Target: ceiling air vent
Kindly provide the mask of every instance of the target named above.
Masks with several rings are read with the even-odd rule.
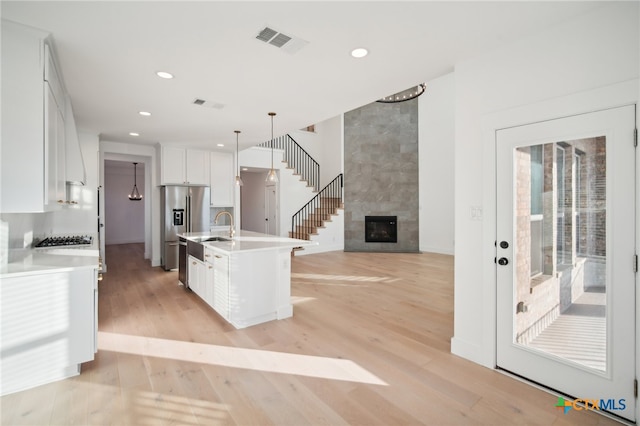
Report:
[[[309,43],[304,40],[294,36],[287,35],[269,27],[265,27],[257,34],[256,39],[257,39],[281,49],[290,54],[296,53]]]
[[[264,42],[269,42],[278,32],[270,28],[266,27],[256,36],[256,38]]]
[[[217,102],[208,101],[200,98],[195,98],[192,103],[195,105],[201,106],[214,109],[220,109],[224,108],[225,105]]]

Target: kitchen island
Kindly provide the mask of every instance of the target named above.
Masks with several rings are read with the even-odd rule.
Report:
[[[202,259],[197,255],[188,255],[188,286],[227,321],[237,328],[243,328],[273,320],[288,318],[293,315],[293,307],[291,303],[291,253],[293,249],[318,244],[311,241],[281,237],[241,230],[231,237],[228,232],[210,232],[184,233],[179,235],[192,243],[202,244]]]

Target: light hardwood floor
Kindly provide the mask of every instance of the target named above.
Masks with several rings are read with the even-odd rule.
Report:
[[[598,414],[573,410],[565,415],[555,407],[556,397],[496,372],[450,354],[450,339],[453,333],[453,257],[433,254],[377,254],[336,252],[293,257],[292,295],[295,301],[293,317],[236,331],[195,295],[177,284],[177,273],[149,267],[139,243],[107,247],[108,272],[99,287],[99,351],[94,361],[84,365],[80,376],[0,398],[2,425],[97,425],[101,424],[124,425],[342,425],[477,424],[500,425],[522,424],[593,425],[618,424]]]

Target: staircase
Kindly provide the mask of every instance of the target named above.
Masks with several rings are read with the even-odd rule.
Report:
[[[292,217],[292,229],[289,233],[289,237],[305,240],[311,240],[311,235],[317,235],[318,229],[324,227],[325,222],[331,221],[331,216],[337,214],[338,209],[344,208],[343,199],[343,174],[339,174],[335,179],[326,186]]]
[[[324,227],[325,222],[331,221],[332,216],[337,214],[337,210],[344,208],[343,199],[343,175],[339,174],[334,180],[318,192],[320,179],[320,166],[290,135],[286,134],[258,145],[260,147],[280,150],[283,154],[283,162],[287,164],[287,169],[293,170],[293,176],[299,176],[301,181],[306,182],[307,187],[318,193],[304,206],[292,216],[292,225],[288,237],[306,240],[311,240],[312,235],[317,235],[319,229]]]
[[[318,192],[320,179],[320,165],[289,135],[287,134],[263,143],[257,146],[273,149],[281,150],[283,153],[283,162],[287,162],[287,168],[294,170],[294,176],[300,176],[300,181],[305,181],[308,187],[313,188],[314,192]]]

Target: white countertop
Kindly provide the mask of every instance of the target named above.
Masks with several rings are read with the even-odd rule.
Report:
[[[4,265],[0,265],[0,278],[6,278],[15,276],[54,272],[56,270],[66,270],[82,268],[98,268],[99,251],[96,238],[94,236],[92,245],[82,246],[70,246],[39,248],[9,249],[9,256],[8,263]]]
[[[94,251],[85,251],[79,255],[74,249],[52,249],[48,250],[32,249],[22,249],[20,250],[10,250],[10,258],[8,264],[0,266],[0,278],[5,278],[23,275],[29,275],[37,273],[48,273],[57,270],[66,270],[82,268],[97,268],[98,264],[98,254],[90,255]]]
[[[243,230],[238,230],[230,241],[221,241],[201,242],[204,246],[217,250],[226,254],[230,254],[251,251],[290,249],[297,247],[303,247],[309,245],[317,245],[317,242],[283,237]],[[195,242],[204,237],[218,237],[230,239],[228,230],[223,231],[211,232],[197,232],[185,233],[178,235]]]

